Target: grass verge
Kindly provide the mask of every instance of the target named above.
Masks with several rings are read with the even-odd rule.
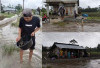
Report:
[[[66,26],[66,25],[70,23],[67,22],[56,22],[52,24],[55,25],[62,27]]]
[[[7,18],[9,18],[15,15],[16,14],[11,13],[7,14],[9,13],[1,13],[1,15]]]
[[[3,46],[2,47],[3,55],[12,55],[16,50],[18,53],[19,49],[19,48],[14,47],[16,46],[10,45],[5,45]]]

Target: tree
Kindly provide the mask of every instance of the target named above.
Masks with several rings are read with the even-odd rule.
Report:
[[[7,7],[10,8],[12,8],[10,3]]]
[[[86,45],[85,49],[89,49],[88,45],[87,47]]]
[[[100,4],[98,8],[98,9],[100,13]]]
[[[41,11],[43,12],[46,12],[46,9],[44,8],[43,7]]]
[[[72,44],[74,44],[79,43],[74,39],[69,42]]]
[[[92,8],[89,6],[86,8],[79,7],[79,10],[82,12],[97,12],[98,11],[98,7]]]
[[[1,12],[3,13],[4,12],[4,8],[5,6],[1,4]]]
[[[88,5],[88,9],[91,9],[90,5],[89,7]]]
[[[39,16],[41,11],[41,10],[38,6],[37,11],[39,12]]]
[[[18,10],[16,11],[20,11],[19,12],[22,10],[22,6],[19,4],[14,8]]]
[[[100,44],[98,44],[97,49],[99,52],[100,50]]]

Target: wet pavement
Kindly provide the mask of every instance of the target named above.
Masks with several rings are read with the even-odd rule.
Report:
[[[15,46],[16,42],[16,38],[18,34],[18,28],[11,25],[11,23],[4,25],[1,27],[0,28],[0,68],[42,68],[42,38],[41,33],[42,35],[41,29],[40,31],[36,33],[36,46],[33,54],[32,61],[31,63],[28,62],[29,56],[29,50],[24,51],[23,60],[24,61],[21,65],[20,62],[20,58],[19,60],[20,56],[19,58],[19,52],[15,52],[10,56],[6,56],[2,55],[3,51],[2,53],[2,48],[1,47],[5,45],[12,45],[16,47],[17,48],[16,44]]]

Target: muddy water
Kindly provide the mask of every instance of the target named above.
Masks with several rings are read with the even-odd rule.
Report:
[[[79,63],[74,65],[72,62],[73,65],[69,65],[65,67],[70,68],[100,68],[100,59],[95,59],[97,60],[92,60],[83,62],[79,62]]]
[[[52,25],[52,23],[47,23],[43,24],[43,32],[100,32],[100,23],[85,23],[83,27],[80,25],[78,25],[74,23],[69,22],[71,23],[69,24],[68,24],[63,27],[59,26],[59,27],[56,25]]]
[[[84,26],[82,27],[79,25],[77,29],[77,31],[90,32],[100,32],[100,23],[87,23],[89,24],[84,24]]]
[[[83,61],[79,60],[81,61],[75,60],[76,61],[70,60],[67,62],[58,62],[60,61],[53,63],[48,64],[45,66],[44,64],[43,67],[47,67],[50,66],[52,68],[100,68],[100,59],[95,59],[93,60],[85,60]]]
[[[13,26],[11,26],[11,22],[10,24],[4,25],[2,26],[4,27],[0,27],[0,68],[41,68],[42,66],[42,59],[41,61],[42,55],[42,45],[41,44],[42,40],[41,31],[37,32],[36,35],[36,45],[32,59],[32,63],[30,63],[28,62],[29,54],[29,50],[24,51],[24,52],[23,60],[24,58],[23,62],[24,60],[23,64],[20,64],[19,57],[19,52],[14,52],[13,55],[9,56],[4,56],[3,57],[2,52],[3,54],[1,46],[8,45],[12,45],[16,47],[18,47],[14,44],[16,43],[15,39],[16,40],[18,28],[17,28]]]

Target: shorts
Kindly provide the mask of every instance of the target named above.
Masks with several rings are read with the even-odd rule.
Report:
[[[33,44],[29,49],[32,50],[36,49],[35,48],[35,36],[32,36]],[[21,34],[21,37],[25,35],[28,35],[26,34]],[[30,35],[30,34],[29,33],[29,35]]]
[[[32,50],[36,49],[35,48],[35,36],[32,36],[33,44],[29,49]]]

